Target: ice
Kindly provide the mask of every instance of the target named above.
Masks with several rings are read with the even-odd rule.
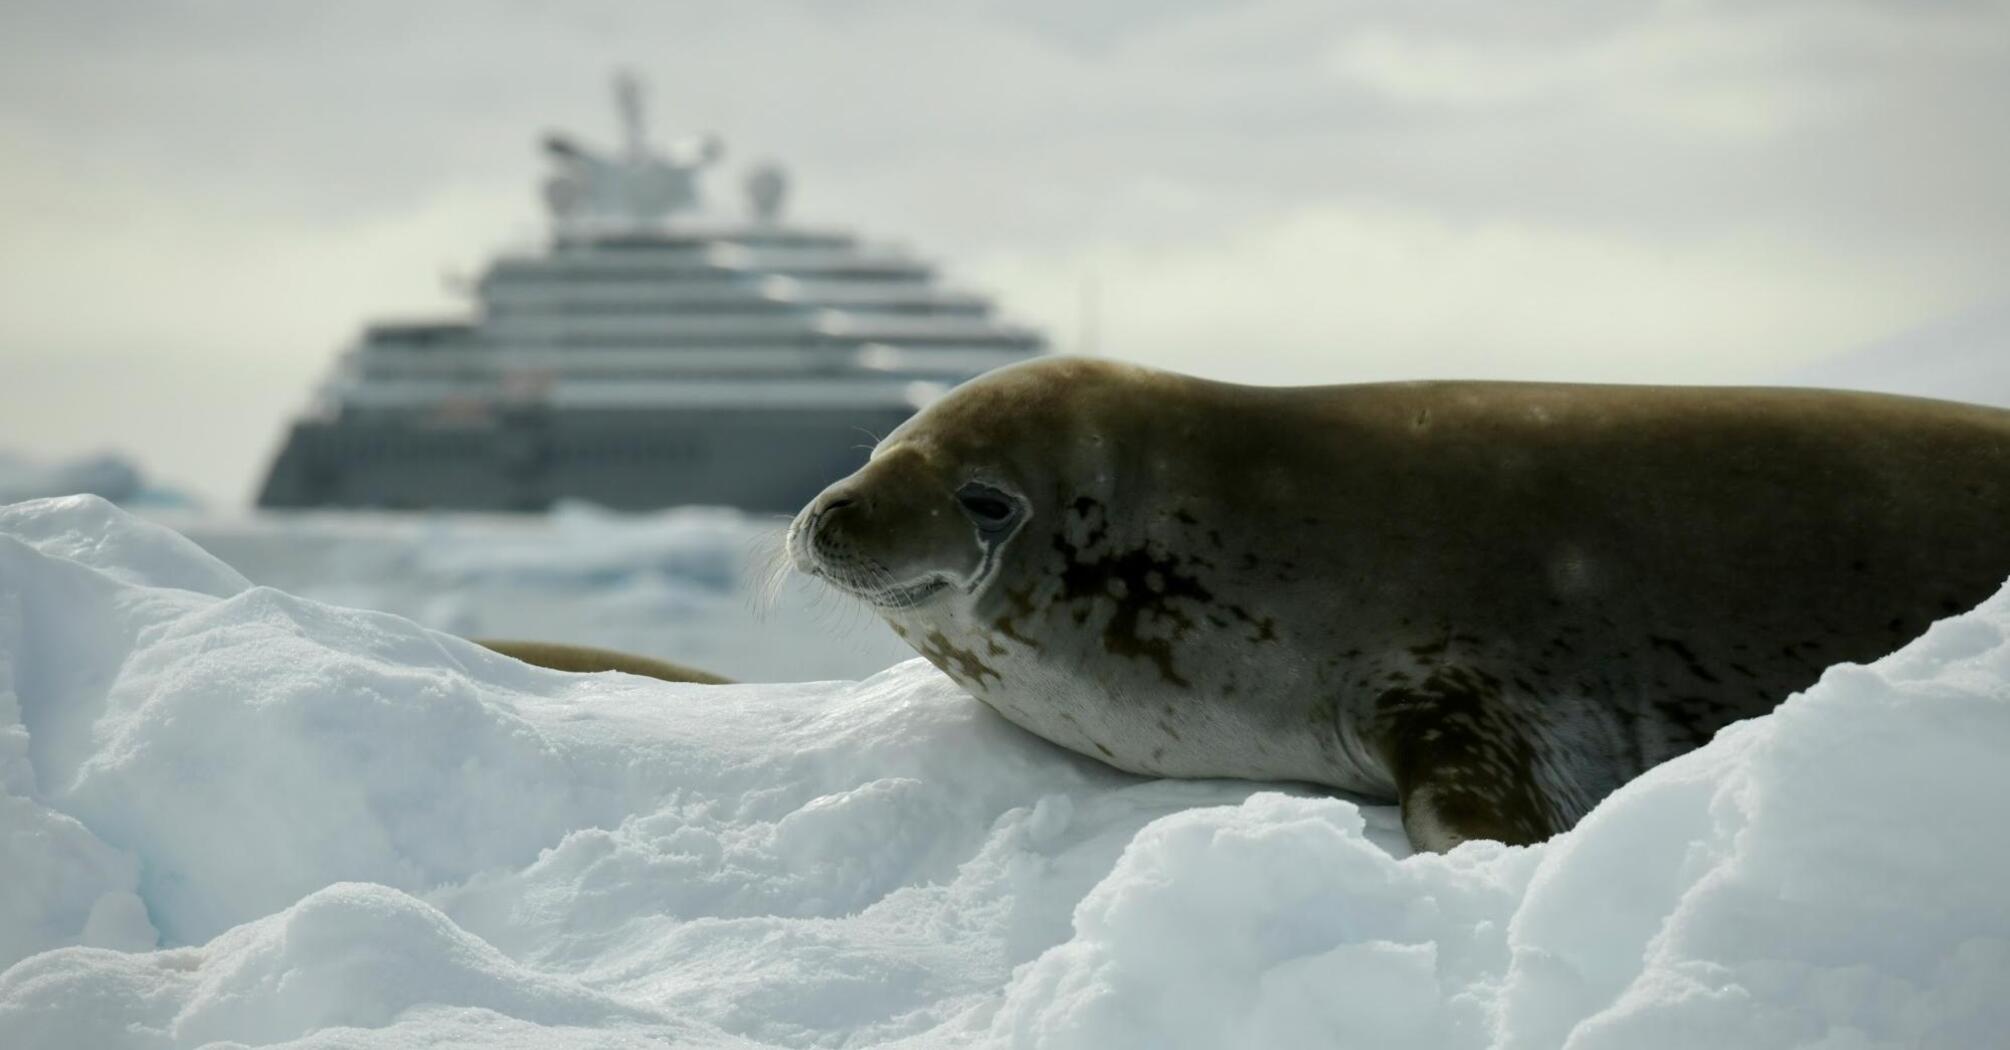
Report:
[[[139,470],[122,457],[104,455],[51,463],[34,461],[12,454],[0,453],[0,505],[38,497],[78,492],[92,492],[109,499],[122,501],[140,492],[142,485]]]
[[[2010,844],[2000,808],[2010,776],[2010,590],[1872,666],[1837,666],[1805,694],[1620,790],[1574,831],[1538,848],[1472,843],[1446,856],[1406,856],[1392,812],[1283,785],[1145,780],[1116,772],[1017,731],[918,660],[855,681],[707,687],[533,669],[391,614],[339,607],[252,583],[186,539],[87,496],[0,508],[0,1047],[1205,1047],[1552,1048],[1989,1046],[2010,1023]],[[626,554],[605,542],[609,521],[568,524],[587,551],[558,550],[541,563],[525,535],[464,523],[396,527],[394,540],[365,548],[327,520],[315,525],[352,568],[361,549],[409,567],[413,529],[438,528],[464,578],[571,593],[581,573],[619,590],[623,561],[680,586],[728,557],[747,523],[690,517],[644,523]]]
[[[126,455],[104,453],[49,462],[0,450],[0,506],[34,498],[88,492],[123,504],[181,508],[194,507],[195,500],[179,490],[150,485],[139,467]]]
[[[303,596],[339,604],[392,611],[434,628],[469,637],[518,638],[590,644],[656,656],[745,680],[773,682],[865,677],[913,655],[882,623],[789,575],[780,557],[783,521],[719,508],[682,508],[646,514],[616,514],[586,505],[567,503],[548,515],[443,515],[295,511],[240,518],[170,514],[161,518],[254,580]]]
[[[1536,852],[1485,843],[1447,856],[1417,856],[1401,864],[1365,838],[1362,814],[1348,802],[1267,794],[1236,808],[1203,809],[1164,818],[1137,835],[1109,875],[1076,907],[1072,938],[1016,974],[989,1034],[1000,1044],[1061,1048],[1361,1045],[1388,1048],[1475,1045],[1486,1024],[1485,1001],[1460,993],[1501,970],[1506,961],[1504,922],[1527,882]]]

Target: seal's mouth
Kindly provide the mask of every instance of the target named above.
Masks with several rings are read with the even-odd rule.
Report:
[[[950,581],[938,575],[933,575],[918,582],[896,586],[870,593],[855,591],[851,592],[872,604],[883,608],[896,609],[911,608],[949,588]]]
[[[862,580],[842,570],[815,564],[806,567],[798,563],[799,569],[845,593],[880,609],[890,611],[910,609],[951,588],[952,582],[945,574],[933,573],[917,581],[906,583],[887,583],[885,570],[868,571]]]
[[[947,572],[932,572],[909,582],[895,582],[890,571],[875,561],[861,564],[834,562],[811,542],[816,522],[792,522],[786,541],[787,554],[797,571],[827,583],[836,589],[882,610],[895,611],[912,608],[952,587],[955,582]]]

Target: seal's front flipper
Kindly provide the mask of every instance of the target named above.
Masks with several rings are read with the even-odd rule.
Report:
[[[1484,677],[1443,671],[1416,687],[1392,690],[1378,699],[1373,718],[1373,736],[1395,781],[1404,829],[1414,849],[1441,853],[1471,839],[1489,839],[1511,844],[1535,844],[1562,830],[1535,777],[1540,755],[1516,722],[1505,715],[1496,690]]]
[[[673,682],[708,684],[730,684],[730,680],[707,672],[661,660],[593,647],[540,642],[475,639],[476,644],[533,665],[556,670],[578,673],[615,671]]]
[[[1551,833],[1538,829],[1541,825],[1525,821],[1486,787],[1474,785],[1445,770],[1430,770],[1398,786],[1402,825],[1413,849],[1426,852],[1445,852],[1468,840],[1485,839],[1514,845],[1539,843]]]

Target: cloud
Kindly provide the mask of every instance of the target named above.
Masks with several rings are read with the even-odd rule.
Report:
[[[1097,276],[1106,349],[1199,371],[1281,381],[1425,372],[1669,379],[1750,377],[1885,336],[2010,288],[2010,138],[2001,134],[2010,92],[2010,3],[1599,2],[1406,4],[1389,0],[1067,4],[998,2],[717,5],[365,1],[308,7],[229,3],[180,8],[89,0],[19,0],[0,14],[0,357],[14,405],[81,398],[85,380],[35,388],[49,360],[141,361],[169,399],[236,389],[238,403],[301,400],[335,348],[372,317],[452,306],[437,285],[441,268],[476,264],[501,241],[536,232],[534,136],[553,126],[611,138],[604,77],[614,65],[635,65],[651,82],[659,134],[723,133],[730,167],[774,157],[793,169],[797,214],[909,243],[1070,341],[1086,275]],[[216,491],[247,491],[252,455],[176,446],[113,418],[36,408],[0,417],[0,443],[54,453],[103,444],[159,448],[156,472]],[[266,414],[212,419],[237,449],[269,447],[279,437]],[[731,174],[712,191],[735,206]]]
[[[1141,250],[1116,242],[1061,256],[994,257],[973,269],[979,282],[1034,312],[1069,350],[1077,348],[1088,311],[1101,352],[1226,379],[1259,382],[1336,382],[1428,376],[1658,382],[1755,382],[1871,333],[1887,333],[1967,303],[1968,295],[1898,266],[1828,256],[1793,243],[1732,236],[1646,244],[1605,233],[1505,221],[1465,224],[1416,209],[1343,203],[1304,208],[1227,236]]]

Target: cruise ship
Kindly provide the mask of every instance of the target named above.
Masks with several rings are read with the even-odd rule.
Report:
[[[745,205],[737,217],[705,206],[699,178],[724,152],[713,136],[659,150],[647,140],[639,84],[620,76],[615,89],[625,139],[618,150],[594,151],[568,136],[548,135],[543,146],[555,169],[542,186],[553,233],[544,250],[498,257],[472,285],[478,305],[465,320],[372,324],[340,358],[305,417],[294,423],[257,499],[264,508],[345,507],[537,511],[567,499],[627,510],[698,504],[788,513],[861,464],[876,439],[960,381],[1044,351],[1039,332],[996,319],[986,297],[941,286],[931,265],[897,248],[862,241],[847,231],[794,224],[783,216],[789,181],[777,166],[760,165],[744,174]]]

